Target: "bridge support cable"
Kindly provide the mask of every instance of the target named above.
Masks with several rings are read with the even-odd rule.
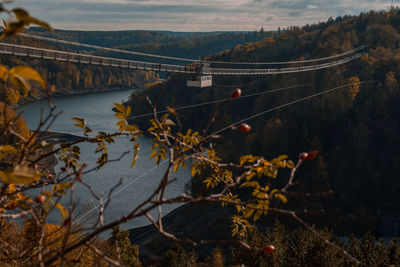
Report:
[[[74,63],[114,67],[150,71],[154,71],[172,73],[198,74],[200,70],[194,66],[185,66],[169,64],[153,63],[115,58],[81,54],[80,53],[60,51],[34,47],[13,44],[0,42],[0,54],[43,59]],[[240,69],[228,68],[206,68],[202,71],[201,75],[269,75],[293,73],[311,71],[327,68],[347,63],[353,60],[360,58],[362,55],[360,52],[355,54],[332,62],[294,67],[279,68],[253,69],[244,68]]]
[[[64,44],[79,47],[91,48],[91,49],[107,51],[133,55],[140,56],[151,57],[155,58],[172,60],[185,62],[210,63],[220,64],[243,65],[280,65],[297,64],[310,63],[330,60],[335,58],[344,57],[357,52],[365,49],[368,45],[362,45],[356,48],[346,51],[342,53],[326,57],[315,59],[294,61],[278,62],[237,62],[217,61],[197,60],[178,57],[158,55],[154,54],[138,52],[127,50],[114,48],[110,48],[94,45],[79,43],[80,42],[69,41],[53,38],[35,35],[24,33],[19,33],[18,36],[46,41],[56,43]]]

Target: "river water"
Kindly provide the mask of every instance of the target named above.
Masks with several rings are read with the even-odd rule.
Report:
[[[107,196],[110,188],[117,184],[121,177],[124,183],[115,191],[114,196],[105,214],[106,223],[125,214],[144,200],[148,198],[149,194],[156,188],[165,170],[165,166],[156,167],[154,160],[149,160],[151,141],[147,138],[139,140],[140,147],[138,163],[130,169],[133,153],[129,154],[119,161],[109,163],[99,170],[88,174],[82,177],[84,181],[91,185],[97,194]],[[72,117],[85,118],[89,126],[95,131],[102,131],[111,132],[119,127],[114,124],[118,121],[113,116],[113,103],[121,103],[129,98],[132,90],[120,90],[111,92],[102,92],[82,95],[57,97],[52,99],[52,103],[57,106],[57,110],[63,110],[62,114],[51,127],[50,131],[70,133],[76,135],[82,135],[82,131],[73,125]],[[27,104],[21,108],[24,112],[24,117],[30,129],[35,129],[38,124],[42,107],[47,108],[47,99]],[[97,202],[87,189],[79,184],[75,190],[76,198],[79,202],[79,207],[84,207],[93,214],[96,210]],[[177,173],[178,180],[169,186],[166,196],[176,196],[184,193],[185,185],[190,180],[190,174],[188,170],[184,170]],[[126,137],[119,137],[114,144],[108,145],[109,153],[109,159],[116,159],[125,151],[132,151],[133,145]],[[94,152],[98,145],[90,143],[80,144],[81,150],[81,160],[87,163],[89,168],[95,164],[98,156]],[[146,218],[137,218],[123,225],[122,228],[131,228],[150,224]],[[163,207],[163,214],[167,213],[180,205],[168,205]],[[52,216],[50,222],[60,220],[60,216]],[[57,172],[61,166],[57,166]]]

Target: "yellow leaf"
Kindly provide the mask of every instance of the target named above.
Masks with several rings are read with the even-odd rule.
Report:
[[[117,103],[114,103],[114,106],[119,112],[124,113],[125,113],[125,106],[121,104]]]
[[[174,168],[173,171],[175,175],[178,170],[179,168],[179,163],[178,163],[174,165]]]
[[[30,17],[25,21],[29,24],[35,24],[41,27],[50,31],[53,31],[53,28],[47,23],[38,19],[33,17]]]
[[[10,104],[14,104],[18,102],[20,100],[21,96],[19,92],[20,91],[15,90],[11,88],[10,87],[7,94],[6,101]]]
[[[253,220],[256,221],[259,219],[263,212],[259,210],[254,214]]]
[[[15,185],[11,184],[9,184],[7,193],[11,194],[15,192],[16,190],[16,189]]]
[[[287,159],[289,157],[286,155],[282,155],[278,157],[277,160],[280,161]]]
[[[293,169],[295,167],[295,163],[294,165],[293,161],[290,160],[286,162],[288,163],[286,164],[287,168]]]
[[[125,117],[123,113],[117,112],[119,113],[115,113],[114,116],[115,117],[119,119],[125,119]]]
[[[86,121],[83,119],[74,117],[74,118],[71,119],[77,122],[77,124],[73,124],[76,126],[82,128],[84,128],[86,124]]]
[[[287,199],[284,195],[280,194],[275,194],[275,197],[280,199],[283,203],[286,203],[287,201]]]
[[[39,178],[35,173],[33,169],[26,166],[17,165],[12,171],[0,171],[0,177],[3,182],[7,184],[30,184],[34,182],[39,180]]]
[[[150,158],[152,158],[158,154],[158,151],[156,150],[152,152],[150,156]]]
[[[177,114],[175,110],[172,108],[168,106],[167,105],[167,109],[171,114],[176,115]]]
[[[61,213],[61,216],[63,219],[67,217],[68,215],[68,210],[59,203],[58,203],[54,206],[59,209]]]
[[[10,75],[9,78],[10,82],[16,87],[22,89],[26,91],[29,91],[30,87],[26,80],[22,77],[14,74],[15,75]]]
[[[164,123],[166,125],[171,126],[175,126],[176,124],[171,120],[170,119],[166,119]]]
[[[23,20],[30,17],[29,13],[23,9],[19,8],[16,8],[11,11],[15,14],[15,15],[18,20]]]
[[[247,218],[251,217],[254,212],[254,209],[247,208],[244,214],[244,217]]]
[[[46,83],[42,77],[39,72],[34,69],[30,67],[24,66],[17,66],[15,67],[14,67],[9,71],[10,75],[16,75],[32,80],[41,84],[45,87],[46,85]]]
[[[17,151],[13,146],[9,145],[1,145],[0,148],[0,160],[4,158],[7,155],[11,154],[15,154]]]
[[[8,73],[9,71],[7,67],[2,65],[0,65],[0,79],[3,79],[1,80],[6,81],[8,77]]]
[[[132,111],[130,106],[129,105],[126,109],[125,115],[125,119],[130,117]]]
[[[136,163],[138,158],[139,144],[135,144],[134,149],[134,157],[132,163],[130,167],[132,168]]]

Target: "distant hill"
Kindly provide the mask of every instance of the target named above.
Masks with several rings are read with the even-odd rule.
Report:
[[[345,89],[247,121],[253,129],[247,134],[229,130],[224,132],[224,139],[216,144],[218,150],[226,160],[237,160],[239,155],[250,153],[270,157],[287,154],[294,160],[301,151],[320,150],[317,160],[304,164],[297,176],[300,183],[295,189],[304,192],[319,192],[334,189],[333,197],[310,201],[292,200],[296,207],[325,208],[326,214],[316,216],[314,222],[331,227],[343,234],[354,232],[361,234],[368,229],[376,230],[379,220],[379,210],[400,211],[399,200],[400,183],[398,178],[400,169],[400,84],[400,9],[393,9],[388,12],[369,12],[354,16],[340,17],[316,24],[285,29],[258,42],[238,45],[234,48],[209,56],[207,60],[258,62],[309,59],[334,55],[365,44],[369,46],[367,55],[351,63],[319,71],[264,77],[214,77],[214,86],[210,88],[186,88],[187,76],[173,75],[167,83],[165,92],[158,107],[161,111],[167,106],[176,107],[206,102],[229,97],[233,89],[239,85],[246,94],[306,83],[306,87],[273,94],[267,94],[230,102],[222,107],[210,132],[215,131],[265,110],[321,91],[348,83],[351,77],[357,77],[362,81],[374,81],[360,86],[359,93]],[[212,114],[212,105],[181,111],[183,125],[200,131]],[[141,93],[134,93],[132,102],[133,116],[149,112],[144,96],[156,97],[160,88],[151,88]],[[145,117],[131,122],[147,127]],[[203,189],[201,183],[192,186],[195,192]]]
[[[200,56],[205,56],[215,52],[234,47],[236,44],[259,40],[272,34],[263,32],[253,32],[249,33],[237,32],[226,33],[216,32],[179,32],[157,31],[78,31],[56,30],[52,33],[39,28],[29,28],[26,33],[59,39],[66,40],[107,47],[115,47],[129,50],[196,59]],[[55,85],[58,94],[68,94],[116,88],[141,87],[148,82],[153,82],[157,74],[150,72],[144,72],[74,64],[11,57],[3,55],[2,62],[7,65],[27,64],[40,70],[43,75],[51,85]],[[6,40],[19,44],[39,46],[51,49],[70,50],[87,53],[111,57],[121,57],[127,59],[155,62],[187,64],[187,62],[165,61],[157,59],[102,51],[93,51],[85,48],[45,42],[21,37]]]

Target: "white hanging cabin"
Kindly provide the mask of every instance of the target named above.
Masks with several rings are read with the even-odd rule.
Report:
[[[207,72],[207,71],[210,66],[209,64],[202,64],[199,66],[200,65],[195,66],[199,68],[199,72],[198,76],[194,79],[190,80],[187,80],[187,86],[190,87],[197,87],[201,88],[208,87],[212,86],[212,75],[204,75],[203,72]]]
[[[204,87],[208,87],[212,86],[212,75],[208,75],[204,76],[205,75],[200,75],[195,78],[197,79],[191,80],[187,80],[187,86],[190,87],[198,87],[202,88]]]

